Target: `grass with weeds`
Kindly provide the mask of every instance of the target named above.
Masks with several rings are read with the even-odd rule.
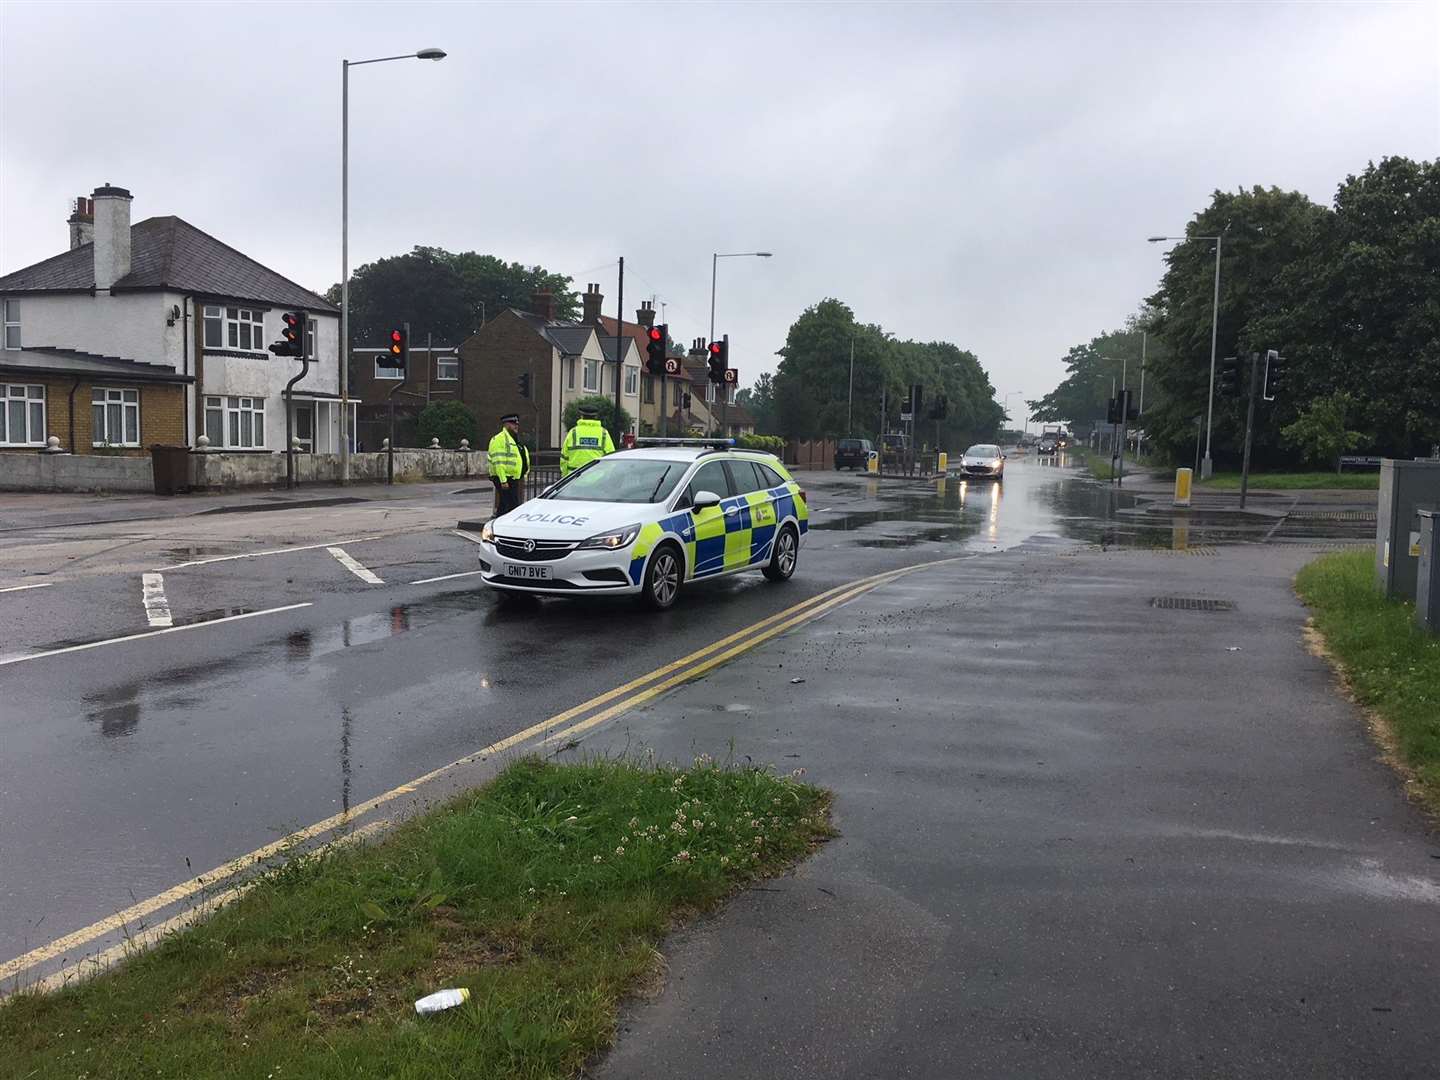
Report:
[[[1291,490],[1326,489],[1378,490],[1379,472],[1349,473],[1321,472],[1282,472],[1278,473],[1251,473],[1248,486],[1252,490]],[[1210,478],[1197,483],[1206,487],[1218,490],[1240,490],[1242,475],[1238,472],[1216,472]]]
[[[1431,810],[1440,812],[1440,639],[1415,626],[1412,605],[1383,598],[1375,589],[1372,552],[1354,551],[1325,556],[1304,567],[1296,578],[1296,590],[1313,612],[1314,623],[1333,656],[1338,660],[1358,702],[1372,710],[1389,730],[1401,761],[1412,769],[1418,781],[1421,797]]]
[[[568,1077],[610,1042],[620,999],[657,975],[657,944],[676,920],[716,905],[743,883],[779,872],[829,835],[827,794],[800,781],[757,769],[721,767],[701,758],[688,769],[610,761],[561,766],[528,759],[510,766],[491,784],[406,824],[377,844],[336,849],[277,868],[234,904],[110,972],[52,995],[21,994],[0,1005],[0,1038],[7,1075],[34,1078],[228,1077],[273,1080],[308,1078]],[[470,988],[469,1003],[429,1018],[416,1017],[413,1000],[445,986]]]

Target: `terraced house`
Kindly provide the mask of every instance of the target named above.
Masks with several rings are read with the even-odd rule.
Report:
[[[298,360],[273,356],[266,347],[279,338],[283,311],[306,312],[311,368],[293,392],[293,429],[303,451],[339,451],[338,309],[329,302],[176,216],[152,217],[131,225],[131,192],[108,184],[73,202],[67,251],[0,277],[5,333],[0,358],[0,451],[36,451],[53,439],[68,452],[139,454],[152,443],[195,445],[202,435],[213,449],[267,453],[284,449],[286,421],[282,390],[300,368]]]

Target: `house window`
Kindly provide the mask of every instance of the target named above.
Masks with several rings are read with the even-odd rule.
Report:
[[[46,437],[45,388],[39,385],[12,385],[0,384],[0,445],[12,446],[43,445]]]
[[[313,362],[317,360],[316,345],[317,325],[316,320],[307,317],[306,330],[306,356]]]
[[[574,390],[576,383],[576,360],[573,356],[568,358],[567,379],[567,389]]]
[[[264,332],[264,315],[262,310],[214,305],[206,305],[203,310],[204,344],[207,349],[231,349],[259,352],[265,351]]]
[[[458,381],[460,376],[460,360],[458,355],[443,355],[436,358],[436,375],[437,381]]]
[[[642,399],[645,404],[654,404],[656,399],[655,390],[656,380],[654,376],[647,374],[643,380],[643,397]]]
[[[95,446],[140,446],[140,436],[138,390],[133,389],[114,389],[97,387],[92,389],[92,441]]]
[[[400,368],[382,366],[382,359],[388,362],[391,358],[388,353],[376,354],[375,363],[375,380],[403,380],[406,372]]]
[[[676,380],[673,384],[673,406],[677,408],[682,407],[685,385],[681,380]]]
[[[592,359],[584,359],[583,390],[594,392],[599,390],[599,361]]]
[[[212,447],[227,449],[247,449],[264,448],[264,398],[234,396],[222,397],[205,397],[205,431]]]
[[[638,387],[639,371],[638,367],[630,366],[626,366],[625,371],[625,378],[624,393],[628,396],[633,396],[637,394]]]
[[[716,383],[707,381],[705,397],[706,401],[713,404],[716,400]]]
[[[17,351],[21,346],[20,301],[8,299],[3,302],[4,312],[4,348]]]

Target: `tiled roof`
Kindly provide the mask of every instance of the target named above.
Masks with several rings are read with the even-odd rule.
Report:
[[[176,216],[147,218],[131,227],[131,271],[113,284],[114,291],[166,288],[209,298],[244,300],[317,312],[338,313],[337,306],[248,257]],[[85,244],[0,278],[0,293],[90,290],[95,286],[93,244]]]
[[[120,378],[140,382],[190,383],[194,381],[193,376],[179,374],[173,369],[163,365],[54,347],[29,347],[18,350],[0,350],[0,370],[36,375],[57,374],[80,375],[95,378]]]
[[[563,353],[567,355],[578,355],[583,351],[595,328],[564,320],[546,320],[533,313],[510,308],[511,312]]]
[[[603,336],[599,338],[605,361],[612,363],[616,361],[616,338],[612,336]],[[622,342],[623,351],[622,355],[628,356],[632,347],[629,342]]]

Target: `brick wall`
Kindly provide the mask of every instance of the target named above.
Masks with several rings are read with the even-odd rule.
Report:
[[[480,445],[484,447],[499,428],[499,416],[515,411],[521,416],[523,433],[536,435],[541,449],[558,447],[559,434],[551,429],[550,405],[555,392],[552,382],[553,351],[550,345],[520,318],[507,311],[495,317],[460,346],[464,379],[464,403],[476,414],[480,435]],[[518,377],[527,371],[532,374],[532,396],[529,400],[519,397]]]
[[[94,454],[92,422],[92,391],[95,386],[138,390],[140,410],[140,446],[108,449],[106,453],[136,456],[147,454],[149,446],[155,443],[184,445],[185,396],[183,387],[175,384],[130,384],[121,379],[97,383],[81,379],[77,389],[71,376],[22,376],[0,373],[0,383],[21,383],[25,385],[43,385],[46,389],[46,438],[53,436],[59,439],[61,447],[74,453]],[[0,452],[34,452],[36,447],[0,447]],[[74,446],[71,445],[71,393],[74,387]]]

